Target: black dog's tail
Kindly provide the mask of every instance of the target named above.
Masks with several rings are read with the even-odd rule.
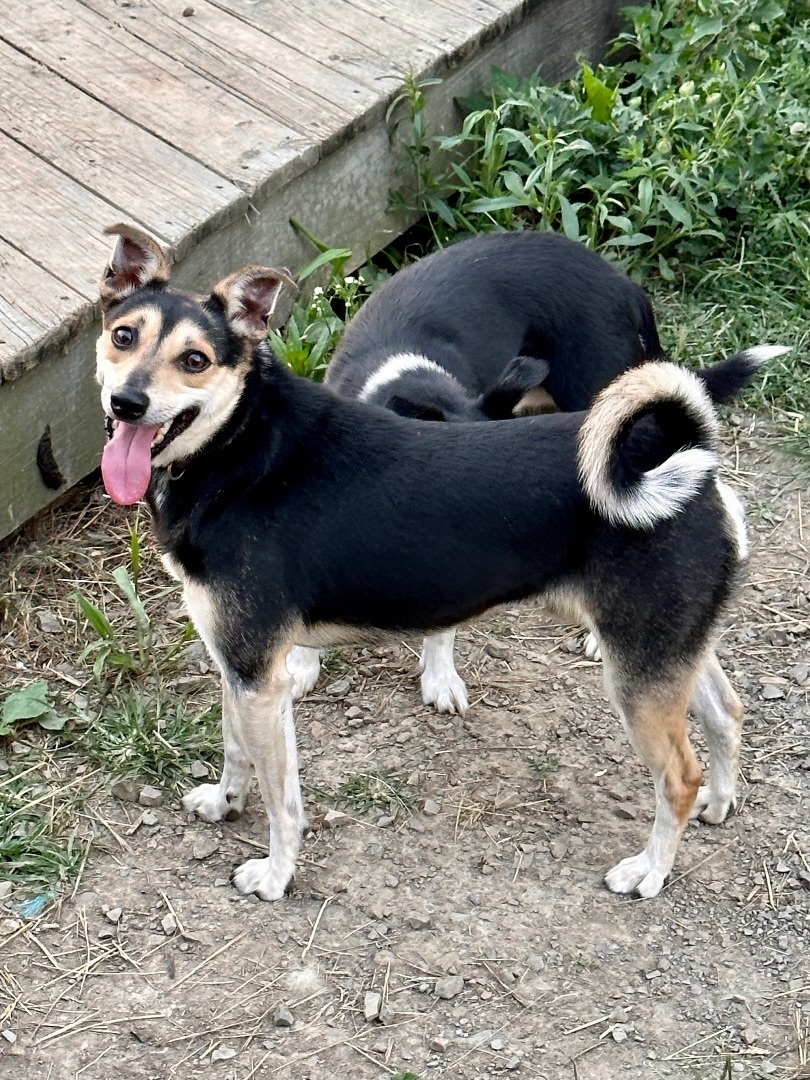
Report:
[[[624,372],[597,397],[581,427],[579,439],[579,470],[582,486],[595,511],[609,523],[644,530],[675,516],[698,493],[706,479],[717,471],[718,423],[712,402],[725,400],[741,388],[766,360],[788,349],[766,346],[749,349],[699,374],[670,363],[648,363]],[[638,423],[651,414],[656,419],[656,425]]]
[[[711,367],[696,372],[703,382],[714,404],[726,403],[732,399],[744,388],[748,385],[754,376],[767,361],[790,350],[782,346],[760,346],[747,349]]]

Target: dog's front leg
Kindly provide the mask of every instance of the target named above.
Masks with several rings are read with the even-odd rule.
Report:
[[[267,858],[248,860],[234,872],[233,881],[241,893],[254,893],[264,900],[281,899],[294,873],[302,832],[306,822],[300,788],[292,703],[292,679],[287,667],[284,649],[276,654],[261,685],[237,692],[234,696],[241,736],[256,773],[269,820],[270,831],[269,854]]]
[[[454,644],[456,632],[453,628],[425,637],[420,663],[422,696],[425,704],[434,705],[439,712],[465,714],[468,708],[468,700],[464,681],[457,673],[454,662]]]
[[[203,784],[193,789],[183,797],[182,804],[186,811],[196,813],[203,821],[212,822],[237,819],[244,809],[251,778],[251,762],[240,736],[234,696],[223,676],[222,724],[224,759],[222,774],[219,784]]]

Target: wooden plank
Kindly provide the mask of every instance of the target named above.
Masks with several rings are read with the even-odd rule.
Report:
[[[125,213],[125,208],[102,200],[71,179],[55,172],[50,165],[18,143],[0,133],[0,158],[5,163],[0,175],[0,236],[77,293],[94,303],[97,299],[100,269],[110,250],[109,241],[101,235],[105,226]]]
[[[0,239],[0,384],[35,366],[45,349],[58,347],[70,334],[91,321],[90,308],[86,300],[33,262],[26,256]]]
[[[437,7],[431,0],[344,0],[351,6],[371,17],[378,17],[401,29],[409,29],[417,36],[433,44],[440,43],[445,53],[451,53],[475,40],[487,23],[485,18],[477,17],[471,5],[468,14]]]
[[[260,3],[255,0],[210,0],[215,6],[235,16],[259,32],[268,34],[293,49],[302,49],[319,62],[379,92],[387,92],[401,83],[410,63],[421,67],[428,51],[419,39],[379,19],[371,19],[345,4],[326,5],[322,0],[287,0],[284,5]],[[438,58],[442,50],[437,46],[432,50]]]
[[[118,24],[68,0],[3,0],[0,39],[7,42],[120,113],[252,194],[265,185],[283,183],[318,159],[318,144],[298,130],[277,121],[166,55],[140,42]]]
[[[318,140],[322,151],[335,139],[346,139],[355,124],[375,105],[382,111],[381,94],[334,71],[266,34],[260,34],[227,12],[203,0],[194,4],[194,15],[186,18],[179,14],[179,5],[158,0],[135,2],[120,13],[121,26],[136,38],[180,61],[190,70],[218,85],[270,116]],[[101,13],[108,7],[108,0],[82,0],[82,5]]]
[[[0,42],[0,100],[4,101],[0,128],[59,170],[53,174],[51,185],[60,187],[62,171],[115,206],[129,219],[144,224],[179,254],[196,242],[197,229],[214,221],[225,225],[229,216],[246,211],[248,199],[239,188],[160,140],[6,44]]]
[[[86,331],[76,337],[66,353],[51,356],[21,377],[0,387],[0,459],[4,463],[0,478],[0,536],[6,535],[98,466],[104,441],[102,417],[97,386],[93,377],[95,362],[95,333]],[[55,488],[46,485],[37,463],[37,451],[44,436],[50,442],[52,461],[48,474]],[[58,484],[60,475],[64,483]]]

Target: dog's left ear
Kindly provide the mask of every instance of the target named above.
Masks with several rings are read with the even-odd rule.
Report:
[[[137,228],[124,224],[116,224],[105,229],[105,234],[116,236],[115,247],[100,286],[101,302],[103,309],[140,288],[151,285],[164,285],[168,283],[170,270],[168,261],[163,251],[153,239]]]
[[[232,274],[218,283],[211,294],[223,304],[229,324],[241,336],[256,341],[264,340],[269,328],[269,321],[285,285],[296,291],[297,287],[286,267],[277,269],[255,266],[248,266]]]
[[[480,398],[480,408],[489,419],[508,419],[512,417],[514,408],[529,391],[541,385],[551,371],[548,362],[539,358],[528,356],[518,356],[509,362],[496,383]]]

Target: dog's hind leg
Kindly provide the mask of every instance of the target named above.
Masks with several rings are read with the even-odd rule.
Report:
[[[690,707],[699,720],[709,751],[710,767],[708,784],[699,789],[692,815],[712,824],[720,824],[737,804],[736,786],[739,767],[743,713],[742,703],[722,669],[714,652],[710,652],[696,682]]]
[[[433,704],[440,713],[456,713],[464,715],[469,707],[465,683],[456,671],[454,663],[454,645],[456,630],[453,628],[425,637],[420,661],[422,697],[425,704]]]
[[[606,883],[613,892],[632,893],[648,898],[658,894],[672,868],[680,839],[693,807],[702,777],[702,772],[688,737],[687,714],[694,676],[655,686],[631,685],[619,690],[616,681],[606,675],[606,681],[636,751],[652,773],[656,799],[655,820],[646,847],[640,854],[623,860],[606,874]]]
[[[295,702],[314,689],[320,674],[320,649],[296,645],[291,648],[286,659],[287,668],[292,677],[292,695]]]
[[[292,677],[286,667],[286,648],[275,654],[261,685],[239,692],[234,699],[238,711],[241,736],[255,770],[269,820],[270,833],[268,858],[249,860],[236,869],[232,880],[241,893],[255,893],[263,900],[275,900],[282,897],[294,873],[302,832],[306,822],[300,788],[297,751],[292,702]]]
[[[240,736],[234,696],[223,679],[222,726],[224,754],[224,764],[219,784],[203,784],[193,789],[182,798],[182,805],[186,811],[196,813],[203,821],[214,822],[238,818],[244,809],[252,774],[251,763]]]

